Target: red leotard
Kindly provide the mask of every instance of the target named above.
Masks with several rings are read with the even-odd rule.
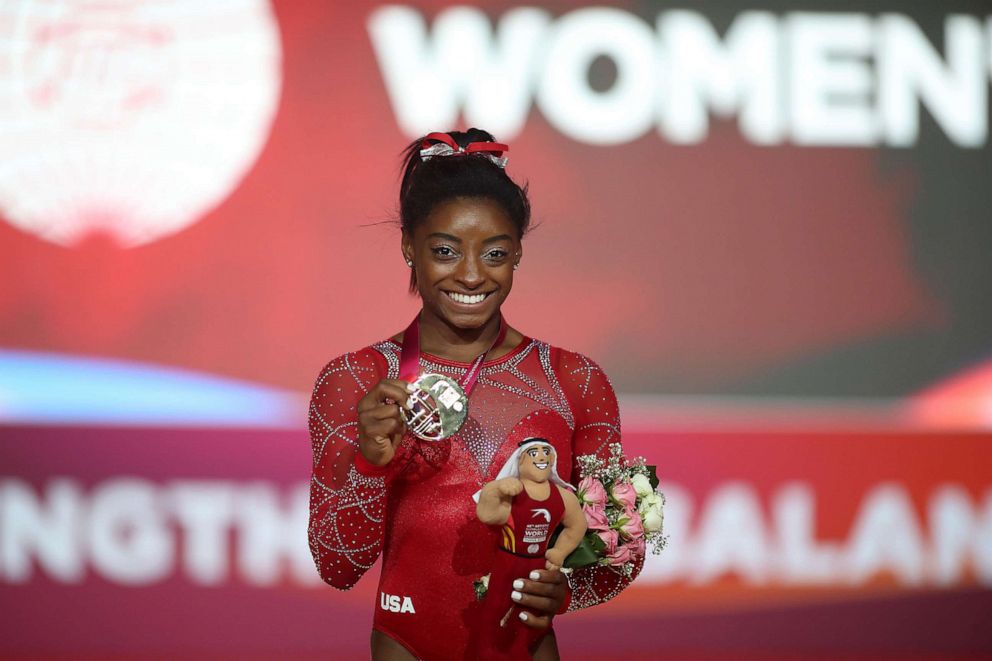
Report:
[[[602,370],[586,357],[526,338],[507,355],[485,362],[470,398],[469,417],[457,435],[442,442],[423,442],[407,434],[389,465],[377,470],[357,453],[357,402],[382,378],[398,378],[400,345],[390,340],[336,358],[326,365],[316,381],[308,417],[313,450],[309,542],[319,573],[326,582],[340,589],[351,588],[382,553],[383,562],[373,627],[401,643],[417,657],[435,661],[470,659],[469,642],[482,605],[474,596],[473,581],[494,569],[500,531],[477,520],[472,494],[492,479],[523,438],[544,437],[555,447],[561,477],[575,485],[579,478],[575,456],[587,454],[607,455],[609,443],[621,441],[616,395]],[[575,571],[569,611],[591,606],[615,597],[631,580],[605,566]],[[461,377],[469,365],[423,354],[421,370]]]

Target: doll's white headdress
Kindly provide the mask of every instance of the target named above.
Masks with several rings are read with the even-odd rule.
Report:
[[[519,477],[519,463],[521,455],[530,448],[542,445],[553,446],[550,442],[542,438],[529,438],[524,440],[506,461],[494,480],[497,480],[509,477]],[[562,487],[570,489],[574,491],[575,487],[561,479],[558,474],[557,465],[557,451],[554,452],[554,460],[551,467],[550,481]],[[473,500],[478,504],[481,494],[481,489],[473,494]]]

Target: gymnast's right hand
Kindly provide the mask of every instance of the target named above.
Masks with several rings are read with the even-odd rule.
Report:
[[[409,409],[410,390],[407,382],[396,379],[382,379],[357,403],[359,448],[362,455],[368,462],[376,466],[383,466],[390,462],[406,430],[405,421],[400,411],[401,407]]]

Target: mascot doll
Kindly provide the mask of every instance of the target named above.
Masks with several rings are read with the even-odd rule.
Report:
[[[475,494],[478,518],[487,525],[500,526],[499,546],[482,608],[476,643],[478,659],[486,661],[531,659],[531,649],[545,631],[529,627],[520,620],[521,610],[511,599],[513,580],[527,577],[534,569],[560,569],[567,557],[581,542],[588,526],[572,486],[562,480],[557,471],[557,457],[553,447],[546,439],[530,438],[521,442],[494,480]],[[553,547],[548,548],[549,540],[560,523],[563,527]]]

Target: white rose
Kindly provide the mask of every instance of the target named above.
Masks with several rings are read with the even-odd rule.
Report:
[[[643,498],[655,492],[651,485],[648,477],[640,473],[635,473],[632,478],[631,481],[637,495]]]
[[[660,508],[662,500],[660,495],[655,492],[651,492],[642,498],[638,506],[638,511],[642,516],[653,507]]]
[[[654,491],[645,496],[638,507],[638,511],[642,518],[643,525],[645,532],[656,532],[661,530],[663,522],[663,514],[662,507],[663,501],[661,496]]]
[[[644,531],[648,533],[657,532],[661,531],[663,523],[663,515],[660,507],[649,509],[646,513],[642,515],[642,522]]]

